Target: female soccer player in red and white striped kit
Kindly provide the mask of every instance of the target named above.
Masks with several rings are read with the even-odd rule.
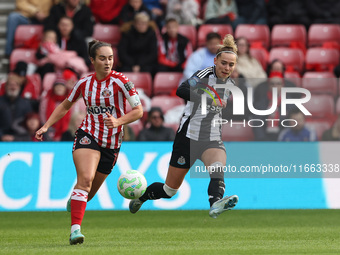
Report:
[[[111,45],[100,41],[94,40],[89,43],[89,55],[96,72],[81,79],[77,82],[67,98],[57,107],[43,126],[36,133],[36,138],[42,141],[42,135],[55,123],[65,115],[81,95],[87,107],[87,114],[75,135],[75,139],[73,147],[73,158],[77,174],[77,182],[72,193],[70,201],[71,217],[71,227],[70,244],[84,243],[84,236],[80,231],[80,226],[84,215],[87,202],[94,196],[114,166],[118,156],[123,134],[123,125],[130,123],[142,117],[143,111],[139,97],[132,82],[121,73],[112,70],[114,60],[113,51]],[[130,112],[126,113],[126,99],[133,109]]]

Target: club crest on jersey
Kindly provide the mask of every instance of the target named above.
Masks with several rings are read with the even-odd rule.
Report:
[[[111,96],[112,94],[112,92],[108,89],[106,89],[101,92],[103,93],[101,93],[104,98],[107,98]]]
[[[182,156],[181,155],[178,159],[177,163],[180,165],[184,165],[186,162],[184,157]]]
[[[196,76],[190,78],[189,77],[188,82],[190,86],[195,87],[198,82],[200,82],[200,79]]]
[[[82,145],[87,145],[91,144],[91,140],[86,136],[85,136],[78,142]]]

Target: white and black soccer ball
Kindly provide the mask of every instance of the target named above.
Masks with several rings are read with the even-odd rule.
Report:
[[[142,196],[146,190],[147,187],[147,183],[146,179],[143,174],[138,171],[134,170],[128,170],[120,176],[117,183],[117,187],[119,192],[124,198],[129,199],[136,199]]]

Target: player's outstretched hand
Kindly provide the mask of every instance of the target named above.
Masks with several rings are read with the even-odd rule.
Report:
[[[104,119],[104,124],[109,128],[115,128],[119,126],[119,123],[117,119],[113,117],[110,113],[106,112],[107,117],[105,118]]]
[[[37,140],[42,141],[43,139],[43,134],[47,132],[47,128],[45,128],[44,126],[42,127],[37,131],[36,132],[35,137]]]
[[[222,101],[221,99],[222,105],[219,100],[216,100],[216,105],[221,107],[224,108],[226,108],[227,104],[227,101],[226,101],[222,99]],[[214,103],[213,101],[213,105],[215,105]]]

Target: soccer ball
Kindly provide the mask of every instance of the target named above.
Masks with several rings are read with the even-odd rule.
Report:
[[[117,187],[119,192],[124,198],[131,199],[136,199],[142,196],[146,190],[147,186],[147,182],[143,174],[135,170],[128,170],[120,176],[117,183]]]

